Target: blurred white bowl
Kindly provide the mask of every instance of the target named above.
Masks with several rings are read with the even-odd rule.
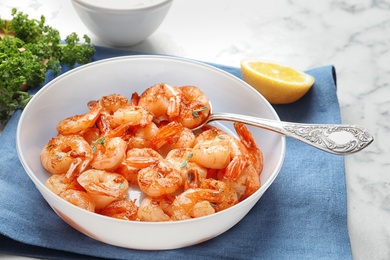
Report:
[[[141,55],[108,59],[88,64],[72,70],[51,81],[34,96],[22,113],[17,130],[17,149],[20,160],[28,175],[43,196],[59,216],[70,225],[86,235],[103,242],[121,247],[150,250],[171,249],[189,246],[212,238],[221,234],[232,227],[246,215],[272,183],[280,171],[285,156],[285,137],[274,133],[257,128],[249,128],[264,154],[264,168],[261,175],[262,187],[250,197],[236,205],[223,211],[201,218],[181,221],[158,223],[119,220],[86,211],[67,202],[48,190],[44,184],[50,174],[43,169],[40,160],[40,152],[49,139],[57,135],[56,126],[60,120],[73,115],[88,112],[87,102],[114,93],[124,94],[130,98],[131,94],[136,91],[140,93],[148,87],[158,83],[166,83],[179,86],[186,85],[195,85],[202,89],[212,102],[214,111],[239,113],[278,120],[278,116],[270,104],[256,91],[243,81],[217,68],[200,63],[183,59],[159,56],[145,56]],[[231,123],[218,121],[220,127],[235,132]]]
[[[72,0],[72,3],[78,15],[87,28],[95,35],[104,42],[110,45],[121,47],[134,45],[144,40],[154,32],[160,25],[169,11],[173,0],[85,0]]]

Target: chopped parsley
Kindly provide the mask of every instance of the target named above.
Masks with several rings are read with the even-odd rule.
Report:
[[[189,168],[188,161],[189,159],[193,157],[193,153],[189,153],[187,157],[180,166],[180,168],[187,168],[187,169]]]
[[[199,108],[201,109],[193,110],[192,115],[196,118],[200,117],[199,116],[199,113],[208,109],[205,105],[204,107]]]
[[[93,155],[95,153],[97,149],[97,145],[99,144],[103,146],[105,145],[105,137],[101,137],[92,142],[92,151]]]

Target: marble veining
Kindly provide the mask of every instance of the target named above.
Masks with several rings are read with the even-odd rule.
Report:
[[[182,0],[175,1],[170,12],[161,27],[145,41],[130,49],[181,56],[201,60],[235,66],[239,66],[240,60],[246,57],[258,57],[283,63],[304,70],[319,66],[332,64],[336,67],[338,86],[337,91],[341,108],[342,117],[344,124],[356,124],[364,126],[374,135],[375,141],[363,151],[345,157],[348,198],[348,225],[354,259],[390,259],[390,140],[389,136],[390,124],[390,0],[335,0],[321,1],[299,0],[281,0],[267,1],[245,0],[236,1],[230,0]],[[16,0],[1,0],[0,5],[0,15],[4,18],[10,17],[10,8],[16,7],[34,17],[44,14],[51,25],[60,29],[61,35],[65,36],[74,31],[80,34],[90,34],[75,14],[70,1],[59,1],[37,0],[30,1]],[[98,39],[91,37],[96,45],[105,45]]]

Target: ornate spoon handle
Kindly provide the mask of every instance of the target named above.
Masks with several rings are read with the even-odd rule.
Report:
[[[330,153],[343,155],[357,152],[368,146],[374,140],[372,135],[364,128],[359,126],[349,125],[316,124],[307,124],[278,121],[242,115],[227,113],[213,113],[208,117],[207,122],[218,120],[221,120],[235,122],[240,122],[276,132],[296,139]]]

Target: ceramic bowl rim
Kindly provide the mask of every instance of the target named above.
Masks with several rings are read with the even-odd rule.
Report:
[[[159,8],[170,4],[174,0],[162,0],[156,3],[147,5],[145,6],[141,6],[129,8],[109,8],[91,4],[86,2],[83,0],[72,0],[72,2],[86,9],[88,9],[95,12],[103,12],[110,13],[125,14],[135,12],[146,11]]]

